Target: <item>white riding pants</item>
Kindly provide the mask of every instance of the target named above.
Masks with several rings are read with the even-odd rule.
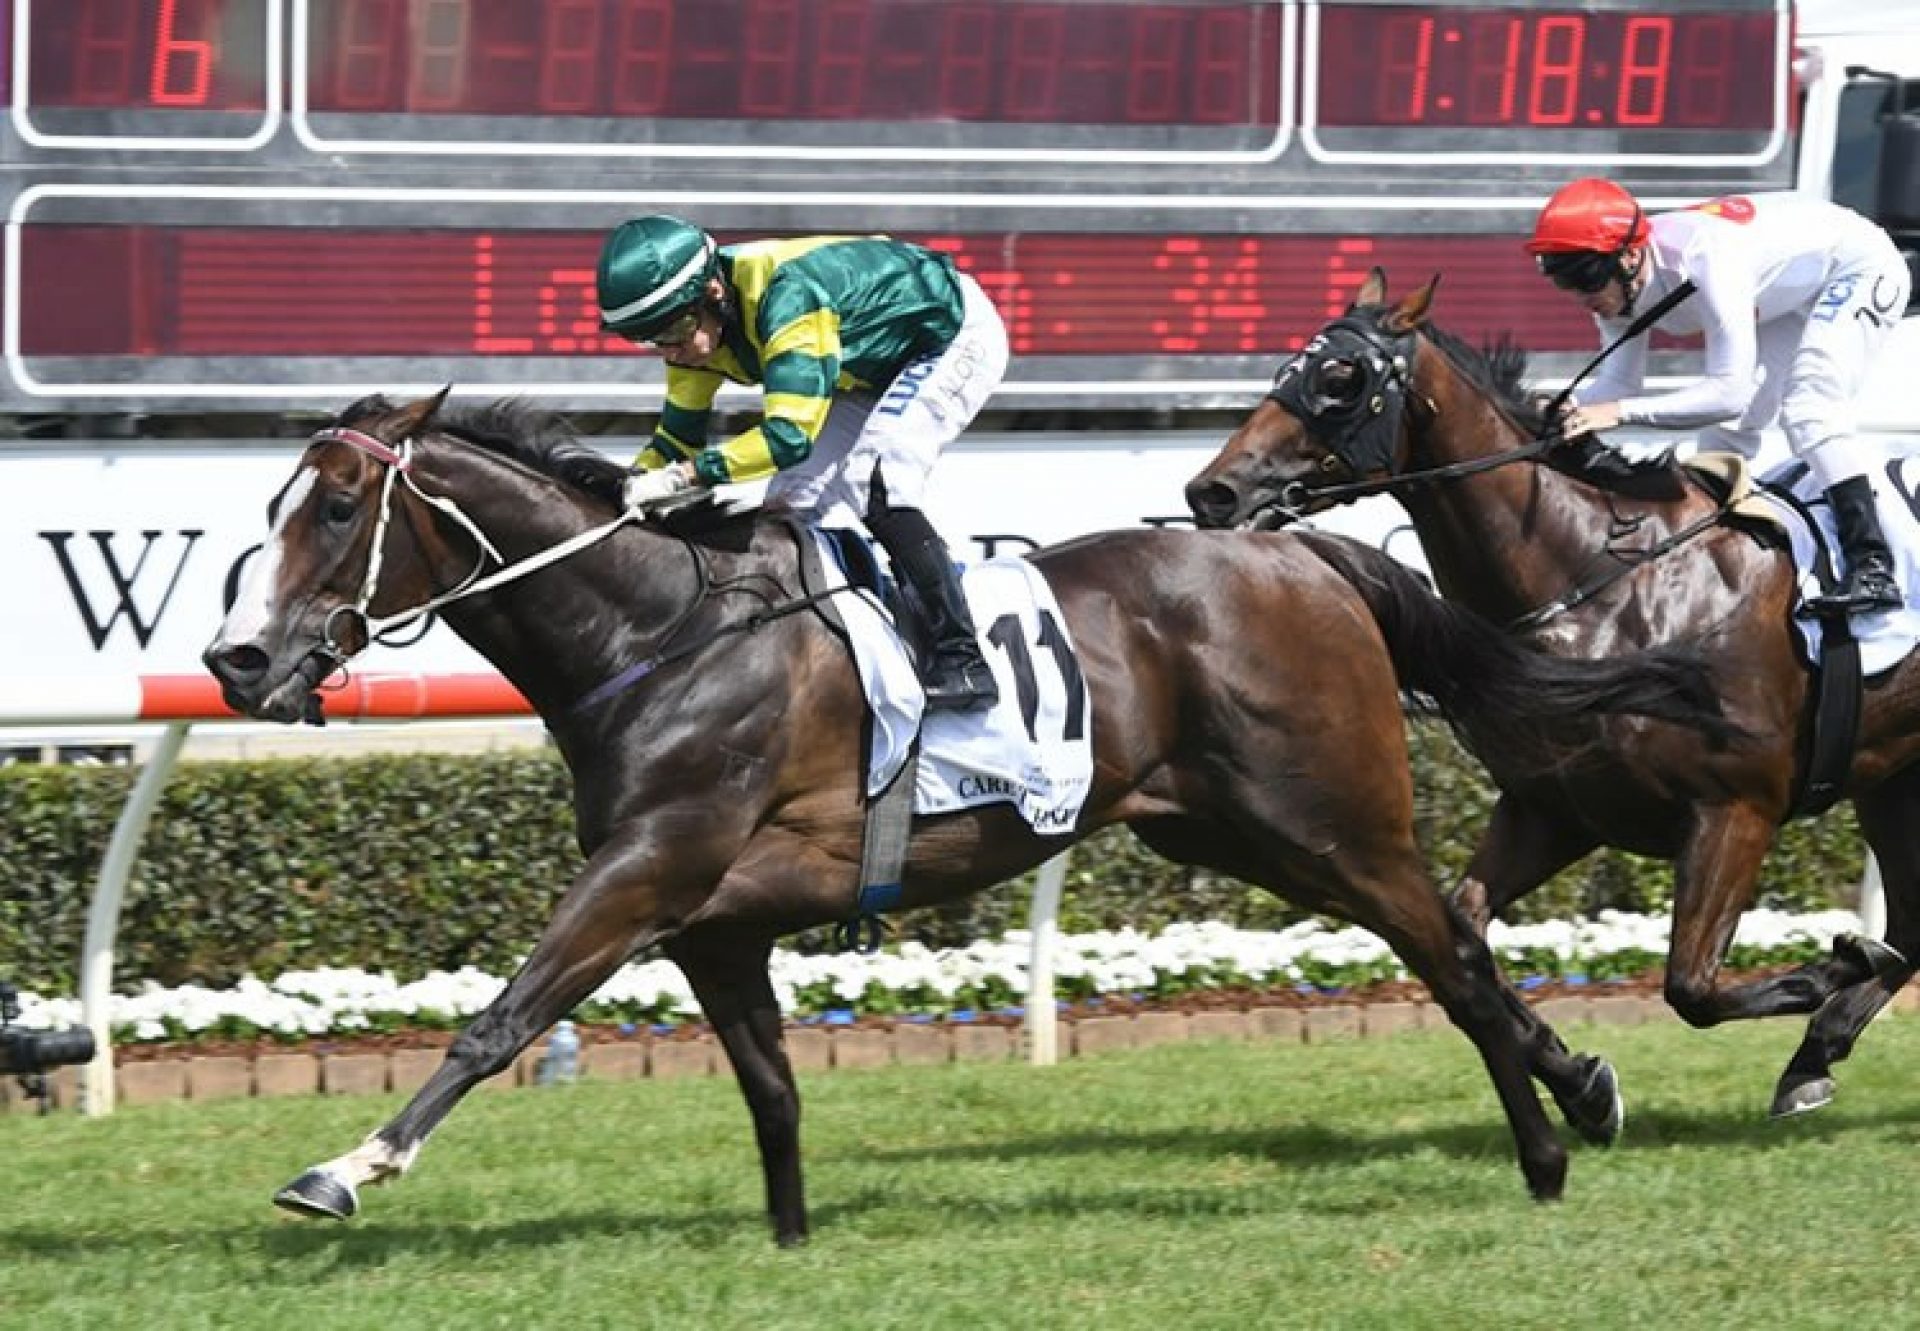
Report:
[[[890,503],[899,507],[920,507],[931,470],[943,449],[960,435],[984,407],[1005,374],[1009,358],[1008,336],[997,310],[972,277],[957,274],[965,305],[961,327],[943,352],[909,363],[879,395],[848,393],[837,394],[809,459],[774,476],[768,486],[764,506],[795,511],[828,526],[863,526],[872,476],[881,469]]]

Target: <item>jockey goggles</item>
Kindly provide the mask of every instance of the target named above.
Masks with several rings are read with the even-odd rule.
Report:
[[[1596,294],[1617,278],[1624,280],[1626,275],[1618,254],[1589,251],[1546,252],[1537,256],[1540,271],[1558,288],[1584,295]]]
[[[646,340],[653,347],[664,349],[673,349],[684,345],[692,339],[699,329],[702,311],[700,305],[696,304],[677,319]]]

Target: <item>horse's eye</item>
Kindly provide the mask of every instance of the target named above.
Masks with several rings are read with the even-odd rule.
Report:
[[[340,525],[351,521],[357,511],[358,504],[354,496],[345,493],[330,495],[325,501],[322,512],[323,519],[329,524]]]

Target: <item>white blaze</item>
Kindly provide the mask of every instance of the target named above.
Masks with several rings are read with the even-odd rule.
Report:
[[[276,520],[259,555],[252,563],[216,638],[215,648],[251,642],[264,632],[273,615],[273,594],[284,559],[285,529],[319,479],[317,470],[309,465],[299,471],[283,493]]]

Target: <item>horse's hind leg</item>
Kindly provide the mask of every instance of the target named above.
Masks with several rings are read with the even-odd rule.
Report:
[[[1449,898],[1462,913],[1483,938],[1493,917],[1595,849],[1598,839],[1578,828],[1535,811],[1509,794],[1498,799],[1462,880],[1449,892]]]
[[[697,928],[673,940],[664,951],[683,970],[728,1055],[753,1121],[765,1179],[767,1207],[777,1242],[784,1248],[804,1243],[808,1231],[799,1144],[800,1097],[782,1042],[782,1016],[768,970],[772,940]]]
[[[1834,1092],[1832,1065],[1846,1058],[1865,1027],[1916,973],[1913,959],[1920,958],[1920,803],[1920,769],[1908,769],[1855,800],[1861,826],[1881,868],[1887,915],[1886,946],[1861,949],[1856,941],[1836,940],[1835,958],[1817,964],[1833,967],[1843,958],[1851,958],[1856,975],[1821,1006],[1777,1085],[1770,1113],[1776,1118],[1813,1111],[1830,1102]],[[1863,977],[1856,973],[1862,966],[1869,972]]]
[[[453,1041],[443,1062],[397,1116],[349,1153],[308,1169],[273,1198],[277,1205],[299,1214],[345,1220],[357,1212],[359,1188],[397,1177],[409,1168],[427,1137],[473,1086],[507,1068],[531,1041],[590,995],[636,950],[658,940],[658,895],[652,885],[652,868],[625,846],[611,846],[598,852],[558,906],[525,964],[501,992]]]

